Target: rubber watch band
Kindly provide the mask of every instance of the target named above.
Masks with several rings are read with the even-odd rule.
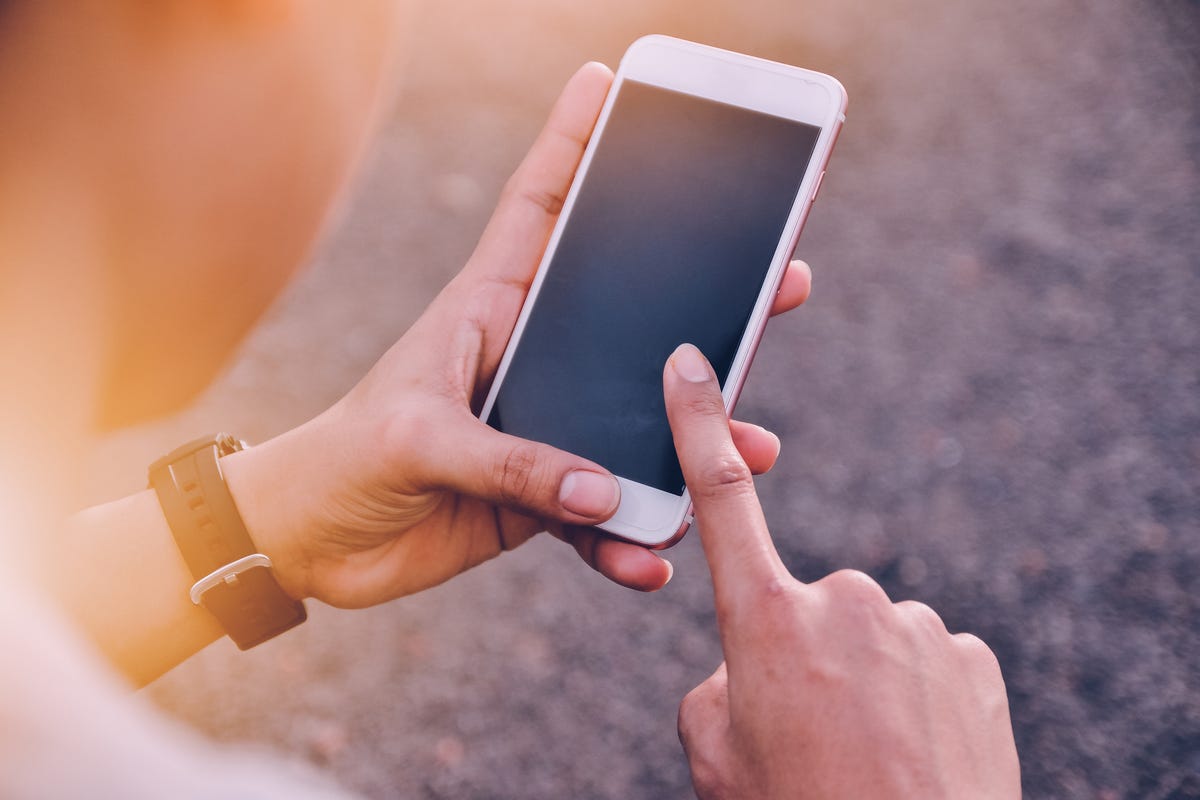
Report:
[[[150,465],[149,484],[154,489],[183,559],[196,582],[190,593],[192,600],[212,613],[241,650],[249,649],[302,623],[307,618],[303,604],[287,595],[274,577],[269,558],[258,552],[241,518],[222,473],[218,459],[244,448],[243,443],[227,433],[190,442]]]

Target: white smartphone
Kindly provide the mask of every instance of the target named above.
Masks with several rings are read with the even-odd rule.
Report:
[[[667,358],[680,343],[693,343],[706,355],[720,379],[727,408],[732,411],[769,316],[769,310],[818,189],[845,115],[846,91],[836,79],[823,74],[663,36],[649,36],[636,41],[623,58],[480,415],[493,428],[587,457],[617,475],[622,495],[617,513],[599,528],[617,536],[656,549],[676,542],[690,526],[690,503],[665,412],[661,375]]]

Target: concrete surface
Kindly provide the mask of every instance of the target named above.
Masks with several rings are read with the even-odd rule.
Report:
[[[749,0],[471,3],[449,0],[422,9],[405,87],[342,224],[213,392],[181,418],[111,438],[98,455],[109,478],[95,487],[98,497],[138,487],[146,463],[182,439],[223,427],[260,440],[306,418],[347,390],[468,256],[504,178],[520,159],[563,81],[585,59],[615,60],[638,34],[663,31],[829,71],[843,79],[851,96],[849,122],[800,252],[815,268],[812,304],[770,327],[739,414],[780,432],[785,455],[759,488],[781,550],[796,575],[811,580],[842,566],[867,570],[897,599],[918,598],[941,612],[952,630],[973,630],[995,648],[1007,677],[1027,797],[1200,798],[1200,156],[1200,6],[1193,0],[1152,3]],[[309,625],[245,656],[222,642],[149,689],[152,700],[220,739],[255,742],[328,766],[345,784],[375,798],[677,798],[690,796],[688,773],[674,734],[676,703],[720,661],[706,571],[694,536],[670,553],[678,572],[666,591],[647,598],[609,586],[557,542],[539,541],[430,593],[357,614],[315,607]]]

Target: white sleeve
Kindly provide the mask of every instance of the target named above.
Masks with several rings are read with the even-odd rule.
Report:
[[[213,800],[217,798],[323,800],[349,797],[328,778],[309,766],[215,745],[158,712],[145,699],[130,692],[61,619],[34,596],[5,581],[0,584],[0,629],[4,640],[0,646],[0,797],[12,800],[86,798]]]

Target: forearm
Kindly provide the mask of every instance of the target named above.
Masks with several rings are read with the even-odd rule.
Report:
[[[117,668],[138,686],[148,683],[223,635],[219,622],[205,609],[192,604],[188,591],[194,581],[180,554],[153,490],[145,490],[129,497],[85,510],[68,520],[60,537],[50,575],[51,587],[73,619]]]
[[[55,547],[48,582],[70,616],[119,670],[139,686],[150,682],[225,634],[224,629],[208,609],[191,603],[190,590],[196,580],[180,552],[154,490],[146,490],[120,500],[87,509],[66,521]],[[303,566],[296,561],[296,533],[302,530],[303,507],[312,497],[300,478],[311,473],[304,468],[303,455],[312,445],[299,440],[311,426],[304,426],[264,444],[225,456],[220,462],[223,477],[256,551],[271,558],[274,576],[286,594],[298,599],[306,597]]]

